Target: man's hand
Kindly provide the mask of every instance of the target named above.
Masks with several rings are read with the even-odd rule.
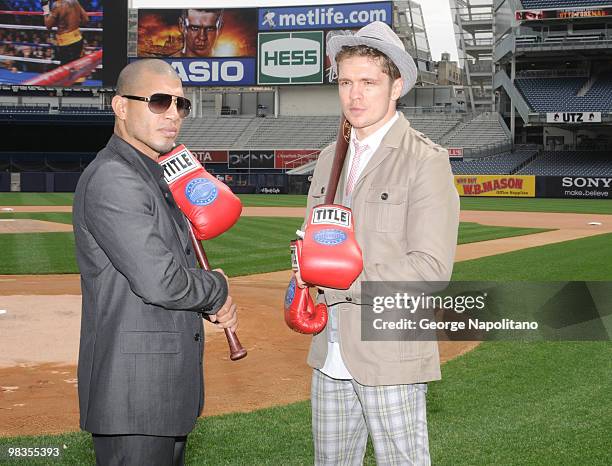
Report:
[[[219,310],[216,314],[210,314],[209,317],[210,321],[223,328],[228,328],[234,332],[237,330],[237,306],[233,302],[232,297],[228,295],[227,299],[223,306]],[[222,269],[214,269],[214,271],[221,273],[228,282],[228,289],[229,287],[229,283],[228,278],[225,274]]]
[[[234,332],[236,331],[237,327],[237,309],[236,304],[234,304],[231,296],[228,297],[225,303],[217,313],[209,315],[210,321],[217,324],[220,327],[224,328],[228,328]]]

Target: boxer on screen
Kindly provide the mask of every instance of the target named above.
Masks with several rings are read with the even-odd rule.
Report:
[[[88,21],[88,17],[78,0],[55,0],[51,9],[49,0],[42,0],[42,5],[44,17],[44,23],[48,30],[57,27],[56,38],[56,59],[63,65],[81,57],[83,50],[83,38],[79,28],[86,25]]]

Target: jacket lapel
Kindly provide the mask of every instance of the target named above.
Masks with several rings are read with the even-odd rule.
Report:
[[[183,249],[187,246],[188,240],[188,235],[182,231],[163,196],[162,190],[159,184],[161,182],[155,179],[141,158],[142,156],[129,144],[114,134],[110,140],[108,146],[113,152],[119,156],[137,171],[159,199],[159,203],[168,215],[173,220],[174,232]]]
[[[399,147],[403,136],[409,123],[401,112],[398,119],[391,127],[387,133],[383,138],[380,145],[369,161],[356,182],[353,192],[355,192],[366,177],[388,157],[393,151]]]

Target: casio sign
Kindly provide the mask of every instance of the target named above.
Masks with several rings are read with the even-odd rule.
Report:
[[[610,188],[612,185],[612,178],[598,178],[576,177],[562,177],[562,187],[575,187],[579,188],[590,187],[597,188],[601,187],[606,188]]]
[[[177,73],[183,82],[214,82],[239,82],[243,80],[245,75],[243,62],[230,60],[221,62],[217,61],[204,61],[192,60],[190,61],[173,61],[170,63]]]

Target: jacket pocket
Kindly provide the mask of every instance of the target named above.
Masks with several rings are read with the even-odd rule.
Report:
[[[323,204],[325,199],[325,194],[327,190],[327,186],[324,184],[317,184],[312,191],[311,195],[313,199],[313,206],[315,206]]]
[[[121,332],[120,337],[120,341],[121,353],[128,354],[175,354],[180,352],[180,332],[136,331],[130,332]]]
[[[406,219],[408,206],[407,200],[408,194],[408,187],[399,185],[389,185],[387,186],[372,186],[367,193],[366,198],[366,228],[372,230],[380,232],[399,232],[403,230]]]

